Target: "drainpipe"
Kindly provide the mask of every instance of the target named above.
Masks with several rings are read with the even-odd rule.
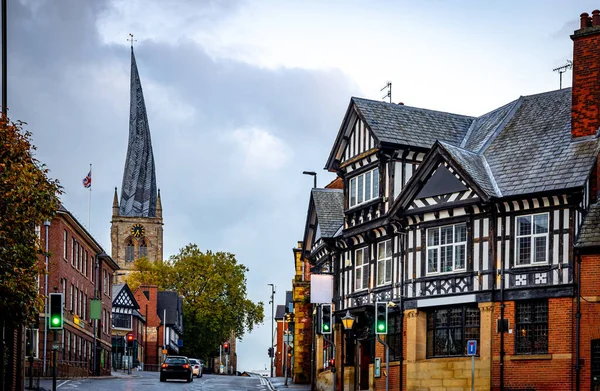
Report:
[[[399,308],[400,312],[399,316],[400,326],[400,348],[399,383],[399,389],[402,390],[403,380],[403,359],[404,361],[403,352],[403,339],[404,333],[403,326],[403,313],[404,283],[404,262],[402,262],[404,259],[404,241],[406,237],[404,233],[405,232],[401,232],[399,237],[400,245],[400,286],[400,297]]]
[[[580,390],[580,374],[581,370],[580,359],[580,337],[581,315],[581,257],[578,253],[577,258],[577,286],[576,290],[577,294],[576,319],[576,362],[575,369],[576,373],[575,384],[575,390],[578,391]]]
[[[48,239],[49,235],[48,232],[50,224],[50,221],[46,220],[44,223],[45,231],[45,280],[44,319],[44,343],[43,366],[43,372],[45,377],[47,374],[47,350],[48,310],[48,285],[49,263],[48,255],[49,251],[49,246]],[[64,291],[63,294],[67,294]]]
[[[505,355],[504,334],[507,331],[503,329],[504,323],[504,313],[505,309],[504,298],[505,274],[505,257],[502,253],[501,260],[500,299],[500,319],[502,326],[502,330],[500,334],[500,374],[499,378],[500,384],[500,391],[504,391],[504,359]],[[496,206],[492,204],[492,208],[491,222],[490,226],[495,235],[491,235],[492,239],[491,247],[496,245],[496,234],[495,234],[497,223]],[[505,226],[502,224],[501,235],[502,240],[504,240],[505,234]],[[493,253],[498,253],[499,249],[497,247]]]

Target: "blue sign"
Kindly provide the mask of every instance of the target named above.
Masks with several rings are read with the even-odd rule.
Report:
[[[183,341],[182,339],[178,339],[178,347],[183,347]]]
[[[468,340],[467,345],[467,355],[470,356],[475,356],[477,351],[477,341],[475,340]]]

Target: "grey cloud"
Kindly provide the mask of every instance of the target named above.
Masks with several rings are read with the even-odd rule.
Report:
[[[284,303],[284,289],[290,289],[293,272],[293,248],[302,237],[307,202],[312,179],[300,174],[304,170],[318,170],[321,186],[333,177],[321,171],[351,95],[359,93],[355,85],[336,70],[310,71],[299,69],[261,69],[239,62],[214,60],[199,46],[187,40],[170,43],[140,40],[136,48],[136,56],[145,94],[157,168],[157,178],[163,201],[165,225],[165,254],[171,254],[192,241],[204,249],[223,250],[235,253],[240,261],[249,267],[248,290],[250,298],[268,302],[268,281],[279,285],[276,303]],[[9,40],[9,104],[11,117],[28,122],[38,148],[37,155],[65,187],[64,204],[87,226],[89,193],[80,185],[91,161],[94,165],[91,217],[91,233],[110,251],[109,227],[113,189],[121,184],[128,128],[129,48],[125,45],[103,45],[96,29],[97,17],[111,11],[106,2],[63,1],[38,4],[11,2]],[[240,149],[228,137],[235,129],[262,129],[282,142],[293,152],[282,166],[245,178],[240,162]],[[267,323],[245,338],[240,347],[239,359],[242,369],[253,369],[253,363],[265,362],[270,330]],[[181,107],[192,110],[180,116],[174,114]]]

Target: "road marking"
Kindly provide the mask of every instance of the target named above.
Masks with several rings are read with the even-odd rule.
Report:
[[[69,380],[67,380],[62,383],[56,386],[58,387],[56,387],[57,389],[69,382],[71,381]]]

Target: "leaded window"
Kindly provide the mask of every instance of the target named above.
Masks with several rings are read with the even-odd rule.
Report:
[[[369,285],[369,263],[368,256],[367,247],[365,247],[355,251],[355,290],[360,290],[367,289]]]
[[[399,313],[394,313],[389,315],[388,322],[388,333],[386,338],[389,348],[390,361],[397,361],[402,359],[401,341],[402,339],[402,327],[401,318]]]
[[[113,328],[131,329],[132,327],[132,315],[130,314],[116,313],[112,312],[112,324]]]
[[[392,279],[392,244],[391,240],[388,240],[377,244],[377,285],[379,286],[391,283]]]
[[[516,354],[544,354],[548,353],[548,300],[536,300],[532,301],[516,302],[516,327],[515,350]]]
[[[350,179],[349,194],[349,206],[353,207],[379,197],[379,174],[378,167],[374,169]]]
[[[467,229],[465,223],[427,229],[427,274],[434,274],[465,270],[466,260]]]
[[[548,259],[548,213],[543,213],[534,215],[520,216],[516,217],[516,265],[526,265],[538,263],[546,263]]]
[[[130,238],[129,238],[126,243],[126,251],[125,258],[126,262],[133,262],[134,260],[135,255],[134,254],[134,244],[132,239]]]
[[[466,346],[468,340],[475,340],[479,342],[480,334],[480,312],[478,308],[473,306],[459,306],[436,309],[427,312],[427,357],[466,356]]]

